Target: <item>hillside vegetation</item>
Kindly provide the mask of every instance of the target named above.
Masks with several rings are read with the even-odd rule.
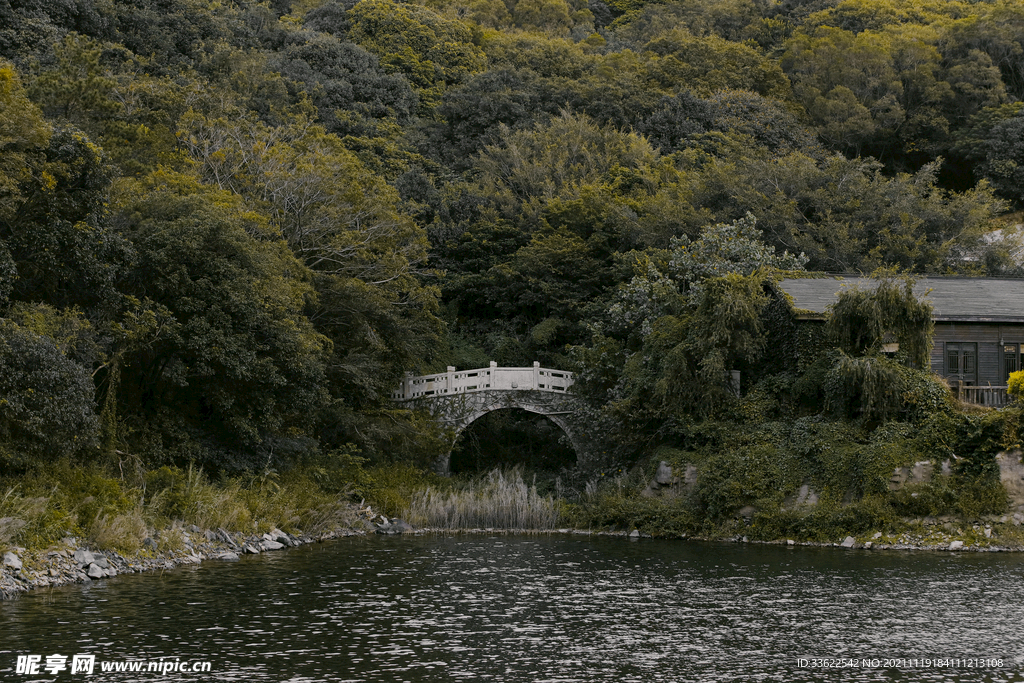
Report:
[[[387,400],[403,372],[533,363],[580,370],[580,390],[616,437],[607,466],[632,463],[660,448],[771,455],[779,420],[805,420],[787,448],[817,453],[823,439],[878,444],[880,424],[915,457],[947,457],[915,436],[927,420],[943,420],[946,451],[980,438],[1012,446],[1016,433],[959,413],[933,381],[907,367],[915,358],[870,362],[893,320],[880,320],[877,338],[844,347],[839,322],[814,363],[763,362],[782,321],[766,292],[778,270],[871,271],[1021,275],[1020,243],[1011,212],[1024,207],[1024,4],[1015,1],[843,0],[688,0],[660,3],[637,0],[268,1],[124,0],[0,1],[0,472],[16,478],[63,461],[89,464],[145,490],[146,472],[191,465],[214,477],[350,471],[353,463],[429,465],[449,442],[428,420]],[[743,370],[745,399],[733,397],[726,374]],[[764,495],[759,488],[734,497],[718,513]]]

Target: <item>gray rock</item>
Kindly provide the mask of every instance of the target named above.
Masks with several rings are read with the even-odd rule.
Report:
[[[876,532],[872,537],[873,540],[876,540],[881,538],[883,534],[879,531],[880,532]]]
[[[197,534],[202,533],[202,529],[196,525],[191,525],[188,527],[190,531]]]
[[[228,561],[239,561],[239,556],[235,552],[227,551],[225,552],[219,553],[211,556],[211,559],[214,559]]]
[[[158,546],[157,542],[151,537],[147,537],[143,542],[143,547],[149,550],[155,551]]]
[[[958,550],[962,549],[964,545],[963,541],[956,540],[958,541],[952,541],[949,546],[948,549],[952,551],[954,550]]]
[[[220,537],[216,533],[210,530],[205,530],[204,534],[208,542],[209,541],[215,541]]]
[[[99,555],[94,555],[93,565],[94,563],[101,568],[106,569],[110,568],[110,564],[106,557]]]
[[[107,567],[105,571],[107,577],[112,577],[117,576],[118,573],[116,569],[112,567]]]
[[[262,549],[268,551],[273,550],[277,550],[281,549],[285,547],[284,545],[275,541],[269,541],[265,540],[261,543]]]
[[[392,530],[399,534],[413,532],[413,527],[409,523],[403,520],[399,519],[394,519],[392,525]]]
[[[73,558],[79,565],[81,567],[92,564],[95,560],[94,554],[84,549],[80,549],[75,551]]]
[[[786,541],[786,545],[789,546],[793,546],[795,545],[795,541],[792,539],[787,539]]]
[[[267,540],[272,540],[290,547],[298,545],[294,539],[286,533],[276,528],[269,532],[270,538]]]
[[[794,502],[794,507],[799,507],[801,506],[812,507],[818,504],[819,498],[818,494],[812,489],[808,483],[805,483],[801,485]]]
[[[260,554],[260,550],[250,544],[245,544],[242,549],[245,553],[252,554]]]
[[[640,537],[640,533],[638,530],[634,529],[629,535],[630,538],[638,538]]]
[[[89,565],[87,571],[87,575],[92,579],[97,579],[106,577],[106,571],[93,563]]]
[[[841,544],[842,547],[847,548],[853,548],[856,542],[855,538],[851,536],[847,536]]]
[[[873,543],[872,541],[868,541],[864,543],[864,548],[866,549],[870,549],[873,547]]]
[[[3,557],[3,566],[12,568],[15,571],[22,569],[22,563],[18,556],[11,552],[6,552]]]
[[[673,482],[673,471],[671,466],[665,461],[661,461],[654,477],[655,482],[660,485],[671,485]]]
[[[227,531],[222,528],[219,528],[218,531],[223,541],[233,548],[237,548],[238,546],[233,537]]]

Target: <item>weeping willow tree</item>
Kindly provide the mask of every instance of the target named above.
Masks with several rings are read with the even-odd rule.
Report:
[[[839,348],[849,355],[855,357],[880,354],[885,344],[898,343],[899,357],[912,367],[925,368],[928,364],[934,329],[931,304],[918,299],[912,291],[916,280],[910,275],[899,275],[889,270],[881,270],[871,276],[879,283],[873,290],[856,287],[842,290],[834,303],[830,305],[827,313],[826,332]]]
[[[915,384],[927,385],[926,393],[943,393],[927,372],[934,328],[931,304],[920,300],[914,294],[914,278],[884,269],[872,275],[879,285],[871,290],[857,287],[842,290],[827,312],[826,332],[838,349],[836,360],[825,380],[826,409],[878,422],[894,417],[905,409],[907,394]],[[890,359],[882,352],[888,344],[898,344],[896,356]]]

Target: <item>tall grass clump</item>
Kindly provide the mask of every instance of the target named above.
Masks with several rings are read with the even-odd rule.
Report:
[[[559,508],[553,497],[539,495],[535,485],[528,486],[523,480],[521,470],[513,469],[507,472],[495,469],[482,478],[469,484],[462,490],[442,492],[430,487],[414,495],[404,516],[413,524],[449,530],[473,528],[530,529],[542,530],[555,528],[559,522]]]
[[[190,466],[185,470],[165,466],[146,474],[146,500],[149,514],[162,526],[174,519],[205,528],[249,529],[252,525],[252,514],[242,498],[242,486],[238,481],[228,480],[219,485],[210,481],[201,469]]]
[[[147,526],[141,505],[121,514],[98,514],[89,527],[88,535],[97,548],[104,549],[113,549],[126,554],[136,553],[141,549],[148,534]]]
[[[22,543],[39,538],[48,541],[58,538],[69,521],[66,516],[55,513],[50,504],[50,498],[45,496],[22,496],[17,487],[10,487],[0,497],[0,547],[12,543]]]

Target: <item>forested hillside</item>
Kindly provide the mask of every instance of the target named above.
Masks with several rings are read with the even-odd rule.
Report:
[[[657,3],[640,0],[427,0],[423,4],[380,1],[0,0],[0,466],[13,472],[65,454],[80,459],[134,456],[147,467],[191,462],[229,472],[285,466],[340,452],[425,463],[435,456],[441,435],[386,399],[403,372],[533,362],[582,369],[590,397],[649,437],[667,420],[711,409],[724,372],[759,355],[764,272],[769,268],[867,272],[882,266],[929,273],[1020,274],[1008,213],[1024,207],[1024,4],[1014,0],[963,2],[940,0],[691,0]]]

